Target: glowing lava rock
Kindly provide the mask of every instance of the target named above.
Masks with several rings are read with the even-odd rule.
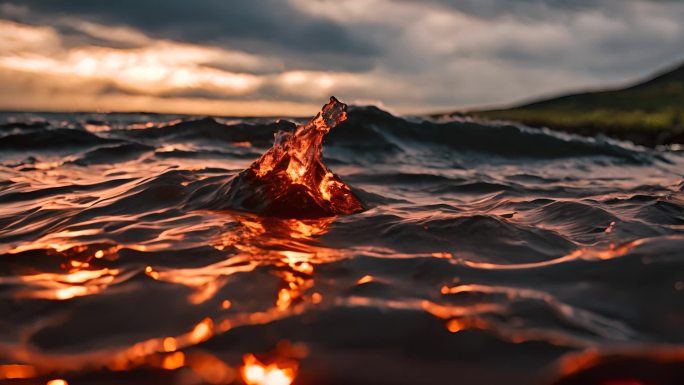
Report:
[[[268,216],[288,218],[314,218],[348,214],[364,211],[363,205],[350,188],[326,167],[322,160],[322,144],[324,136],[333,128],[346,119],[347,106],[331,96],[330,100],[314,118],[306,124],[297,126],[294,132],[276,132],[274,145],[248,168],[220,188],[211,205],[253,212]]]

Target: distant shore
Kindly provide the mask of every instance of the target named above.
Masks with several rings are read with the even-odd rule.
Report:
[[[636,144],[652,148],[661,145],[684,144],[684,126],[678,126],[670,128],[656,128],[628,126],[620,125],[619,123],[609,124],[601,124],[589,122],[580,122],[576,123],[568,122],[555,122],[539,117],[534,117],[532,113],[523,118],[515,116],[515,110],[507,111],[495,111],[468,113],[463,115],[490,120],[503,120],[517,122],[524,124],[531,127],[546,128],[556,131],[571,133],[583,136],[593,137],[600,135],[620,140],[630,141]]]
[[[519,122],[532,127],[545,127],[554,130],[587,136],[603,135],[622,140],[627,140],[639,145],[651,147],[672,144],[684,144],[684,62],[676,67],[667,69],[654,75],[650,78],[622,88],[599,91],[589,91],[542,100],[506,109],[461,111],[436,115],[444,117],[453,116],[469,116],[483,119]]]

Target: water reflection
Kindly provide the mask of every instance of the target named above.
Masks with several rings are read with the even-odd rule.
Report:
[[[110,286],[128,279],[131,275],[118,268],[103,267],[103,260],[116,260],[119,246],[71,244],[66,246],[57,244],[24,246],[25,251],[39,252],[47,257],[45,271],[57,263],[59,272],[40,271],[41,266],[33,266],[19,271],[14,275],[0,276],[0,284],[6,285],[12,289],[12,297],[56,300],[64,300],[96,294],[105,290]]]
[[[228,252],[226,259],[202,267],[179,269],[145,267],[145,274],[154,280],[183,285],[193,290],[187,299],[190,304],[199,305],[215,298],[233,275],[264,269],[280,279],[280,284],[273,296],[272,307],[253,311],[240,311],[245,305],[237,300],[222,299],[219,307],[226,312],[214,319],[206,318],[189,333],[181,336],[150,340],[128,350],[124,356],[130,363],[130,357],[142,353],[175,352],[163,358],[162,367],[169,368],[185,365],[188,357],[178,354],[178,350],[186,348],[242,325],[266,323],[289,315],[302,313],[307,306],[320,304],[324,298],[321,293],[309,291],[314,285],[315,270],[317,265],[338,260],[344,257],[343,252],[316,245],[316,239],[326,233],[334,218],[300,220],[292,219],[265,218],[254,215],[232,214],[231,230],[220,234],[213,245],[215,249]],[[242,374],[248,384],[289,384],[296,374],[296,365],[281,367],[275,364],[263,365],[253,356],[247,354]]]
[[[0,379],[20,379],[31,378],[37,375],[37,371],[34,367],[30,365],[16,364],[9,364],[5,365],[0,365]]]
[[[620,348],[594,349],[566,355],[555,365],[554,372],[558,372],[558,378],[549,382],[553,385],[680,385],[684,376],[684,349],[677,347],[644,346],[639,348]]]
[[[24,284],[22,289],[15,293],[17,298],[27,297],[60,300],[65,300],[77,297],[95,294],[102,291],[115,281],[116,277],[120,272],[119,270],[106,268],[97,270],[79,270],[64,274],[60,274],[46,273],[15,277],[17,278],[2,278],[0,282],[6,283],[11,280],[20,281]]]
[[[281,286],[277,293],[275,303],[276,308],[285,311],[293,305],[306,301],[316,304],[322,302],[322,295],[316,292],[306,293],[314,284],[315,265],[332,262],[340,259],[344,256],[341,251],[316,245],[314,240],[326,233],[334,218],[309,219],[305,220],[291,219],[270,218],[248,215],[236,215],[235,218],[239,224],[236,232],[224,236],[216,247],[222,249],[233,247],[239,250],[242,255],[253,264],[271,266],[274,274],[283,280]]]
[[[124,269],[113,266],[123,245],[72,245],[67,248],[51,248],[54,257],[62,259],[61,272],[41,272],[0,278],[3,284],[10,283],[19,288],[12,295],[16,298],[37,299],[61,301],[102,293],[113,285],[139,277],[189,288],[186,305],[199,307],[211,302],[219,304],[216,309],[185,332],[173,335],[143,339],[128,346],[107,348],[81,353],[47,353],[30,345],[18,346],[14,345],[0,346],[0,354],[12,364],[0,366],[1,378],[35,378],[50,373],[61,373],[66,370],[83,370],[103,367],[111,371],[124,371],[146,366],[170,371],[187,369],[211,383],[220,383],[227,379],[233,380],[237,372],[222,359],[201,351],[188,349],[239,326],[267,323],[285,317],[304,312],[308,306],[318,306],[323,300],[323,295],[313,290],[317,266],[344,258],[343,252],[318,245],[317,239],[326,233],[334,218],[313,219],[305,220],[264,218],[254,215],[232,214],[228,222],[221,218],[227,230],[217,235],[210,244],[214,249],[225,253],[225,258],[195,267],[174,268],[167,265],[153,265]],[[270,304],[259,301],[255,309],[250,298],[221,298],[221,291],[235,276],[260,269],[278,280]],[[289,385],[296,376],[297,367],[296,360],[263,363],[253,355],[246,354],[241,375],[247,384]],[[65,322],[61,317],[53,322]]]
[[[241,371],[242,376],[246,384],[251,385],[288,385],[292,383],[296,374],[297,367],[293,365],[289,367],[281,367],[276,363],[265,365],[252,354],[248,354],[244,356],[244,365]]]
[[[307,346],[303,344],[294,344],[286,340],[279,342],[271,352],[257,355],[251,353],[243,355],[243,364],[240,370],[242,378],[246,385],[288,385],[292,383],[296,377],[299,369],[299,362],[310,354]]]
[[[68,383],[66,380],[60,379],[56,379],[48,381],[46,385],[68,385]]]
[[[267,268],[282,281],[281,286],[275,294],[274,304],[277,309],[284,310],[304,301],[319,303],[322,299],[321,293],[308,293],[314,282],[315,265],[335,261],[343,258],[343,252],[316,245],[316,239],[327,232],[333,218],[301,220],[292,219],[264,218],[254,215],[234,214],[231,229],[218,237],[213,245],[215,249],[228,252],[228,258],[212,264],[195,268],[179,269],[172,269],[150,266],[145,267],[145,274],[153,279],[183,285],[194,289],[187,299],[190,303],[198,305],[214,298],[221,288],[225,286],[230,275],[248,272],[258,268]],[[221,305],[225,310],[232,305],[224,300]]]

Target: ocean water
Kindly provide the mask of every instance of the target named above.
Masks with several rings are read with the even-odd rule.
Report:
[[[324,143],[324,164],[354,191],[366,210],[349,215],[305,219],[272,217],[238,210],[209,208],[196,204],[198,194],[233,178],[271,147],[276,130],[290,131],[308,119],[219,118],[134,114],[61,114],[3,113],[0,122],[0,382],[38,384],[61,378],[71,384],[217,384],[240,383],[277,385],[298,384],[550,384],[654,385],[684,383],[684,154],[675,148],[652,150],[603,138],[582,138],[503,123],[428,120],[416,117],[398,117],[373,107],[350,107],[347,120],[331,130]]]

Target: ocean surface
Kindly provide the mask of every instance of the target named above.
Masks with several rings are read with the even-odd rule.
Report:
[[[312,219],[283,219],[233,210],[211,210],[195,203],[197,193],[233,177],[271,147],[276,130],[290,130],[309,119],[215,118],[145,114],[68,114],[0,113],[0,382],[23,384],[108,384],[215,384],[244,383],[261,385],[314,384],[554,384],[649,385],[684,384],[684,153],[676,148],[647,149],[601,137],[584,138],[503,123],[468,121],[432,121],[417,117],[397,117],[374,107],[350,107],[347,120],[332,130],[324,141],[324,163],[355,192],[366,210],[350,215]]]

